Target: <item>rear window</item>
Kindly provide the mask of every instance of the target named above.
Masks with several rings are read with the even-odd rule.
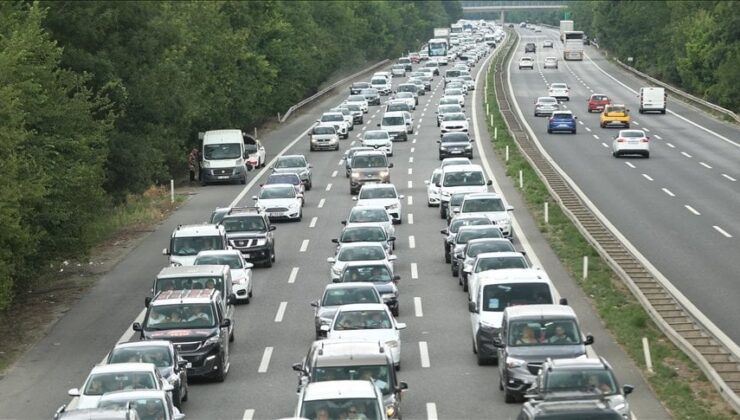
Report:
[[[397,117],[393,116],[395,117],[384,117],[382,121],[382,126],[394,126],[405,125],[405,122],[403,117]]]
[[[507,307],[511,306],[537,304],[552,304],[552,298],[548,283],[506,283],[504,284],[494,284],[486,285],[483,290],[482,301],[482,310],[493,312],[501,312]]]
[[[514,268],[529,268],[529,266],[525,259],[519,256],[499,257],[493,257],[480,259],[474,270],[477,273],[485,271],[494,270]]]

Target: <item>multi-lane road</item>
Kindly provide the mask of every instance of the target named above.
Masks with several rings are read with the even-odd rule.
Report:
[[[375,127],[382,115],[381,107],[371,107],[363,126],[356,126],[348,141],[343,139],[340,152],[309,152],[306,131],[320,114],[346,97],[346,86],[263,137],[269,160],[283,152],[306,154],[313,165],[313,189],[307,193],[303,222],[279,224],[276,232],[277,262],[272,268],[255,269],[255,296],[250,304],[236,308],[236,341],[232,349],[232,367],[225,383],[194,383],[183,411],[189,418],[266,419],[291,416],[295,407],[297,378],[290,366],[304,357],[313,338],[312,300],[317,299],[330,278],[327,260],[336,247],[329,240],[339,235],[342,220],[353,206],[340,154],[358,140],[363,130]],[[498,375],[496,366],[478,366],[472,351],[467,299],[443,259],[441,228],[445,226],[436,209],[427,208],[425,181],[439,164],[435,141],[439,136],[434,112],[443,89],[440,76],[436,78],[432,92],[422,97],[414,116],[417,129],[407,142],[394,144],[392,181],[404,196],[404,223],[395,228],[398,236],[396,269],[400,277],[400,321],[409,325],[402,333],[403,346],[400,379],[410,384],[401,404],[405,418],[515,418],[520,409],[518,404],[506,404],[497,386]],[[177,224],[204,222],[214,207],[232,204],[247,205],[265,171],[259,172],[248,185],[197,187],[185,204],[137,246],[81,300],[0,381],[0,418],[48,418],[60,404],[67,403],[66,389],[81,385],[89,371],[117,341],[133,337],[129,326],[140,314],[153,277],[167,261],[160,253]],[[637,385],[630,399],[636,418],[669,418],[642,379],[636,367],[603,328],[587,300],[547,246],[489,145],[482,100],[483,78],[479,76],[478,89],[466,99],[476,141],[476,163],[481,163],[495,180],[494,188],[518,209],[514,211],[516,244],[525,249],[536,264],[546,270],[561,294],[567,297],[579,316],[584,331],[592,332],[597,340],[593,350],[611,360],[622,382]],[[538,95],[541,76],[535,70],[521,87],[525,95]],[[647,163],[660,163],[662,146]],[[583,138],[562,136],[557,141],[573,141]],[[602,157],[594,151],[588,161]],[[613,194],[625,201],[629,194]]]
[[[737,324],[740,314],[740,289],[737,282],[740,271],[740,149],[740,129],[716,120],[668,96],[667,114],[639,114],[637,90],[648,85],[611,63],[596,48],[586,47],[586,60],[580,62],[560,61],[559,69],[543,69],[542,64],[546,56],[562,57],[562,47],[556,31],[544,28],[541,33],[519,28],[520,41],[510,65],[510,81],[515,98],[527,122],[546,151],[609,220],[652,264],[720,329],[736,343],[740,343],[740,329]],[[608,94],[615,103],[624,103],[632,112],[632,128],[644,130],[651,138],[651,158],[613,158],[610,151],[611,141],[619,130],[600,128],[598,113],[588,114],[585,102],[592,93]],[[563,105],[578,117],[578,134],[547,134],[545,117],[533,117],[533,102],[539,96],[547,96],[547,84],[564,81],[570,88],[570,101]],[[525,42],[536,42],[537,50],[534,71],[517,69],[518,60],[523,55]],[[541,48],[544,39],[554,40],[554,48]]]

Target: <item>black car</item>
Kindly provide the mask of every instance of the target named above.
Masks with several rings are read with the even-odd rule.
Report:
[[[229,247],[241,251],[247,261],[254,263],[261,263],[270,268],[276,258],[275,253],[274,234],[275,226],[270,224],[268,216],[256,207],[234,207],[224,216],[220,223],[225,227]]]
[[[531,52],[534,53],[536,52],[536,44],[530,42],[525,45],[525,53]]]
[[[366,82],[354,82],[350,87],[350,94],[354,95],[356,94],[360,94],[360,92],[364,89],[370,88],[372,87],[370,83]]]
[[[465,156],[472,160],[473,156],[473,144],[474,140],[466,133],[460,132],[456,132],[443,134],[440,140],[438,140],[439,146],[438,150],[439,152],[439,159],[440,161],[447,157]]]

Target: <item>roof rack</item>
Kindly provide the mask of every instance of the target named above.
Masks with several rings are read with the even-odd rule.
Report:
[[[259,207],[255,206],[244,206],[242,207],[232,207],[227,214],[229,215],[243,213],[261,213],[261,209]]]

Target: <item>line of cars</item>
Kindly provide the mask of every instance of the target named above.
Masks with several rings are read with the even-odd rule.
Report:
[[[621,129],[618,134],[614,136],[610,150],[614,157],[630,155],[639,155],[646,158],[650,158],[650,137],[642,130],[630,128],[631,121],[630,112],[626,105],[613,103],[608,95],[601,93],[593,93],[587,100],[587,113],[599,112],[599,124],[601,128],[617,127]],[[577,133],[577,117],[569,110],[562,109],[560,102],[570,100],[570,89],[566,83],[556,82],[548,84],[548,96],[538,97],[534,102],[534,116],[548,116],[547,133],[551,134],[560,132]],[[664,88],[650,87],[642,87],[638,94],[640,102],[639,113],[652,112],[665,113],[666,94]],[[533,69],[535,64],[534,57],[525,55],[519,60],[519,69]],[[558,69],[558,62],[556,57],[546,57],[543,65],[544,69],[551,68]],[[532,42],[525,44],[525,53],[536,52],[536,45]],[[552,40],[544,40],[543,47],[552,47]]]

